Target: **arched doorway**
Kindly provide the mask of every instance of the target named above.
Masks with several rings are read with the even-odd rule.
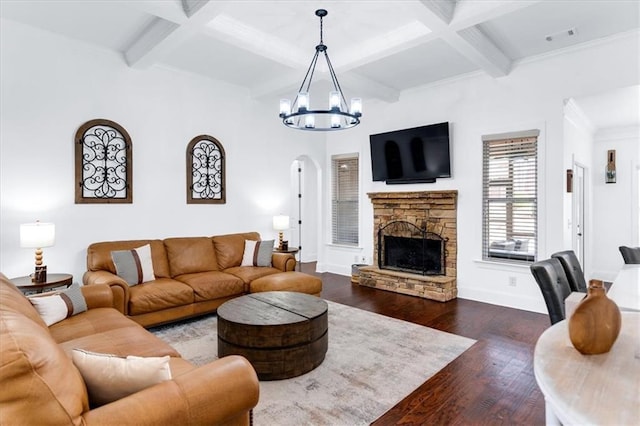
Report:
[[[291,225],[290,234],[290,247],[296,247],[300,249],[298,260],[303,263],[318,261],[322,236],[322,227],[321,170],[317,162],[305,154],[296,158],[292,163],[290,168],[291,192],[291,198],[292,202],[290,208]]]

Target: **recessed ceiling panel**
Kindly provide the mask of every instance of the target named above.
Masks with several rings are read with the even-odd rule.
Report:
[[[157,18],[127,6],[126,2],[98,0],[86,1],[4,1],[0,1],[2,17],[53,32],[61,35],[80,40],[116,51],[123,51]]]
[[[320,37],[320,20],[315,14],[315,10],[322,8],[327,10],[328,14],[323,20],[324,43],[328,46],[330,55],[337,56],[349,51],[353,46],[361,46],[370,40],[412,23],[415,19],[413,9],[418,2],[414,0],[378,1],[301,1],[238,1],[220,2],[220,13],[242,22],[246,25],[271,35],[308,52],[309,62]]]
[[[479,68],[441,40],[435,40],[409,49],[365,65],[352,71],[398,90],[404,90],[409,88],[426,84],[457,75],[474,71]]]
[[[290,68],[261,56],[257,56],[246,51],[201,34],[197,34],[180,45],[169,54],[162,62],[172,67],[203,75],[213,79],[226,81],[240,86],[249,87],[261,84],[277,77],[282,73],[291,72]]]
[[[640,1],[602,0],[578,1],[554,0],[540,2],[531,6],[486,22],[480,25],[481,30],[488,36],[512,59],[519,59],[590,41],[617,33],[640,27]],[[575,34],[570,36],[566,30],[575,29]],[[545,39],[551,34],[551,42]]]

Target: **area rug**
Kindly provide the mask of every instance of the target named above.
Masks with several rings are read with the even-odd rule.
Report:
[[[260,382],[260,400],[254,411],[254,420],[256,425],[367,425],[383,414],[472,345],[474,340],[328,301],[329,309],[329,332],[328,349],[324,362],[313,371],[292,379]],[[199,319],[151,329],[154,334],[171,344],[185,358],[198,366],[217,358],[217,317],[213,315]]]

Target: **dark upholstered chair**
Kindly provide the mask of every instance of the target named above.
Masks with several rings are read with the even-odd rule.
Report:
[[[571,293],[571,289],[568,280],[561,263],[557,258],[551,258],[533,263],[530,268],[533,275],[540,288],[547,307],[550,319],[552,325],[566,318],[565,313],[564,299]]]
[[[620,246],[619,249],[622,255],[625,264],[640,264],[640,247],[634,247]]]
[[[577,292],[587,292],[587,284],[581,267],[575,252],[571,250],[558,252],[551,255],[552,258],[557,258],[561,263],[567,277],[571,290]]]

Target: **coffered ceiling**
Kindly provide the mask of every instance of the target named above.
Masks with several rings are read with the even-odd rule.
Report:
[[[328,15],[324,20],[324,41],[346,95],[392,102],[397,100],[401,91],[470,73],[482,73],[494,79],[509,75],[523,60],[614,35],[638,30],[640,21],[640,2],[636,0],[368,0],[315,1],[309,0],[230,0],[226,1],[188,0],[39,0],[0,0],[1,16],[120,53],[129,67],[143,70],[153,66],[171,67],[247,88],[253,97],[266,99],[290,96],[297,90],[319,41],[319,20],[313,13],[318,8],[328,9]],[[318,70],[316,78],[326,78],[326,70]]]

